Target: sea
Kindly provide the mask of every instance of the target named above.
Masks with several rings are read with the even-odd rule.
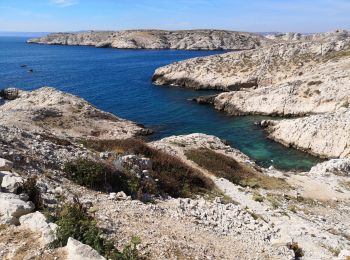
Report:
[[[218,54],[224,51],[194,51],[172,50],[134,50],[99,48],[84,46],[67,46],[26,44],[27,37],[0,37],[0,89],[7,87],[15,87],[25,90],[33,90],[47,85],[81,97],[101,109],[112,113],[122,118],[134,121],[154,130],[154,134],[148,137],[149,140],[156,140],[173,135],[180,135],[194,133],[203,133],[217,136],[227,141],[231,146],[240,150],[263,167],[274,167],[283,170],[306,171],[319,162],[318,158],[292,148],[288,148],[268,139],[262,128],[255,123],[270,117],[256,116],[230,116],[216,110],[211,106],[198,104],[192,101],[194,97],[219,93],[212,91],[198,91],[168,86],[157,86],[152,83],[151,78],[156,68],[175,62],[191,58]]]

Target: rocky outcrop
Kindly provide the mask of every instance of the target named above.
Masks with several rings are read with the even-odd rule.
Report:
[[[108,47],[126,49],[171,49],[194,50],[242,50],[253,49],[265,44],[270,41],[256,34],[251,33],[215,30],[198,30],[176,31],[146,30],[128,30],[126,31],[112,31],[106,32],[100,31],[92,31],[77,33],[57,33],[38,38],[28,40],[28,43],[50,44],[63,45],[87,45],[99,47]]]
[[[329,113],[294,119],[270,121],[267,130],[270,138],[288,146],[293,146],[313,154],[328,158],[350,158],[350,148],[348,143],[350,139],[350,114],[349,109],[345,112]]]
[[[17,195],[9,193],[0,193],[0,224],[19,224],[19,218],[22,216],[32,212],[34,209],[34,204],[31,202],[27,202],[22,200],[19,195]]]
[[[13,164],[12,162],[2,158],[0,158],[0,171],[9,171],[13,168]]]
[[[122,139],[149,133],[150,132],[132,122],[121,119],[109,113],[101,111],[82,99],[70,94],[64,93],[53,88],[45,87],[31,92],[22,91],[18,90],[18,98],[7,102],[0,107],[0,117],[1,125],[11,127],[15,126],[23,129],[40,132],[53,133],[57,136],[76,138]]]
[[[326,176],[332,176],[336,175],[341,176],[349,176],[350,174],[350,159],[333,159],[319,164],[315,166],[310,170],[309,174],[313,175]]]
[[[1,189],[2,190],[6,192],[15,193],[17,193],[18,189],[22,186],[24,181],[22,177],[16,173],[14,172],[12,172],[0,171]]]
[[[346,31],[338,31],[333,33],[317,34],[312,37],[294,41],[277,41],[277,43],[253,50],[248,51],[234,52],[206,57],[195,58],[180,62],[174,63],[156,70],[153,77],[153,81],[158,85],[173,85],[196,89],[215,89],[227,91],[239,90],[240,89],[267,86],[271,86],[281,82],[288,78],[290,79],[298,76],[310,70],[319,63],[324,63],[331,59],[340,57],[343,55],[348,55],[348,52],[343,53],[350,48],[350,33]]]
[[[249,115],[253,114],[264,115],[297,116],[319,113],[334,112],[348,108],[350,92],[349,86],[350,82],[350,55],[339,59],[330,61],[316,65],[309,71],[305,71],[302,75],[287,79],[279,83],[255,89],[243,89],[239,91],[234,91],[218,95],[213,102],[216,109],[224,111],[232,115]]]
[[[57,227],[57,225],[53,223],[48,223],[45,216],[41,213],[37,211],[37,212],[25,215],[20,217],[19,220],[21,227],[29,229],[34,232],[40,233],[41,234],[41,238],[45,244],[48,244],[52,242],[56,239],[56,234],[55,234]]]
[[[67,244],[66,248],[67,254],[67,260],[105,260],[105,258],[98,254],[98,252],[90,247],[90,246],[84,244],[70,237]]]

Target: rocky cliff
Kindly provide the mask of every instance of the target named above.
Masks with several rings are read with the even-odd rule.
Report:
[[[350,136],[350,110],[345,108],[335,113],[328,113],[300,118],[275,121],[267,121],[267,132],[269,133],[269,137],[288,146],[292,146],[310,153],[327,158],[350,158],[350,148],[349,144]]]
[[[215,30],[198,30],[176,31],[146,30],[129,30],[127,31],[112,31],[106,32],[100,31],[93,31],[77,33],[57,33],[38,38],[28,40],[28,43],[67,45],[86,45],[100,47],[106,47],[128,49],[170,49],[193,50],[246,50],[256,48],[269,42],[269,40],[256,34],[251,33]]]

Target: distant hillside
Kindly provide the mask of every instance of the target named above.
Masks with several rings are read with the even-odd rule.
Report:
[[[188,30],[174,31],[152,30],[127,30],[125,31],[92,31],[76,33],[56,33],[41,37],[28,40],[28,43],[63,45],[85,45],[108,48],[133,49],[171,49],[194,50],[245,50],[254,49],[263,45],[270,41],[262,36],[254,33],[218,30]]]

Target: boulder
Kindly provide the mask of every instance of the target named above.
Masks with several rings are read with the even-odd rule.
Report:
[[[66,248],[67,252],[67,260],[106,260],[105,258],[101,256],[98,252],[89,246],[82,243],[70,237],[67,244]]]
[[[41,238],[45,244],[48,244],[52,242],[56,239],[56,234],[55,234],[57,226],[56,224],[52,223],[48,223],[45,216],[41,213],[38,210],[37,212],[25,215],[20,217],[19,220],[20,224],[25,228],[27,228],[33,231],[34,232],[41,233]]]
[[[15,224],[15,225],[19,224],[19,218],[24,215],[30,213],[34,210],[35,206],[32,202],[26,202],[20,199],[20,196],[18,195],[7,193],[0,193],[0,223],[5,224]]]
[[[12,162],[2,158],[0,158],[0,171],[10,171],[12,169],[13,165],[13,163]]]
[[[0,177],[2,177],[1,187],[3,191],[13,193],[17,193],[18,189],[22,186],[24,181],[23,178],[16,173],[9,172],[3,171],[4,172],[0,172]]]

